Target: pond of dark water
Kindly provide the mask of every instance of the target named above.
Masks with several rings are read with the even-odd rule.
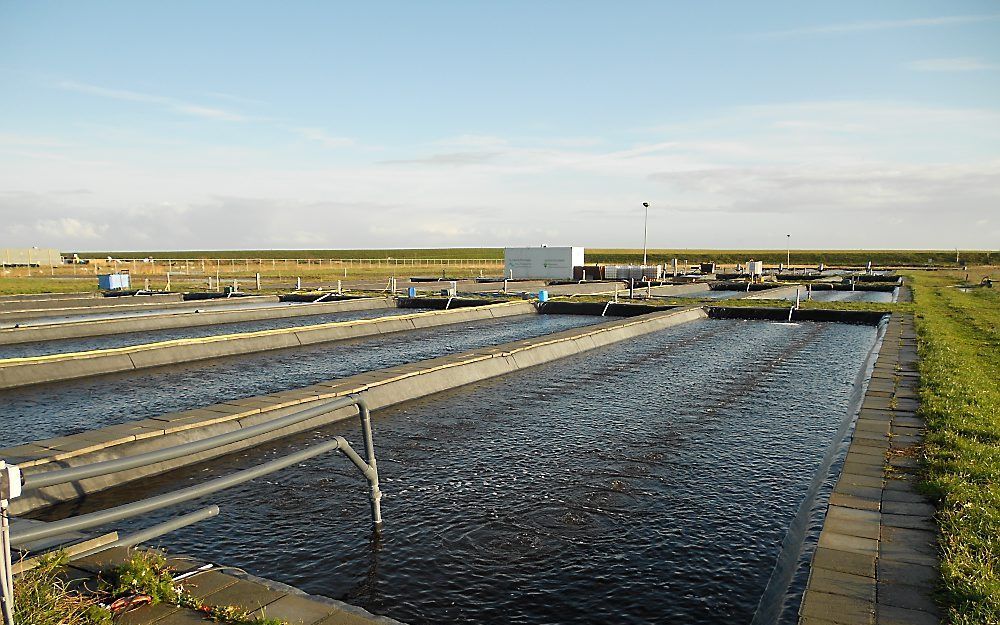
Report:
[[[817,532],[817,495],[832,483],[830,467],[852,421],[862,391],[866,361],[878,335],[875,328],[855,325],[704,320],[690,323],[543,366],[375,412],[375,438],[383,491],[384,532],[378,541],[370,534],[365,482],[345,458],[334,455],[318,458],[205,500],[221,505],[223,515],[164,538],[170,551],[215,560],[414,624],[605,623],[750,623],[759,610],[792,623]],[[173,489],[254,464],[339,433],[361,444],[353,420],[94,496],[78,507],[53,510],[48,517],[103,507]],[[162,512],[143,520],[143,527],[171,516]]]

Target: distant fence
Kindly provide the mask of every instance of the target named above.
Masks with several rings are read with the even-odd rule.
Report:
[[[490,258],[301,258],[111,258],[87,258],[84,263],[73,263],[69,257],[64,257],[67,263],[61,264],[57,256],[54,262],[22,266],[2,266],[2,275],[13,277],[50,276],[77,277],[127,270],[134,276],[162,276],[168,273],[177,276],[251,276],[258,272],[266,276],[275,274],[294,275],[300,273],[305,276],[315,272],[344,272],[344,277],[348,277],[350,269],[380,268],[392,271],[409,267],[427,270],[464,269],[491,269],[502,270],[504,259]]]

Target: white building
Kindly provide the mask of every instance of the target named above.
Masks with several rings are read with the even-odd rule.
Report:
[[[574,267],[584,265],[584,247],[541,247],[509,247],[504,249],[504,261],[505,277],[513,279],[529,279],[572,280]]]
[[[52,248],[42,248],[35,247],[31,248],[0,248],[0,265],[7,266],[54,266],[62,264],[62,260],[59,250]]]

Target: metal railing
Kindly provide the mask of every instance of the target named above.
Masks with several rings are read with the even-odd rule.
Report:
[[[350,395],[267,422],[200,440],[126,457],[24,476],[17,465],[6,464],[0,459],[0,590],[0,606],[3,616],[3,625],[13,625],[13,568],[11,552],[13,544],[22,545],[112,523],[197,499],[275,472],[320,455],[334,451],[340,451],[360,470],[368,482],[372,522],[376,531],[381,530],[380,488],[372,434],[369,407],[360,396]],[[9,523],[9,501],[28,491],[69,483],[151,465],[215,449],[287,427],[351,406],[357,407],[365,448],[365,459],[356,453],[345,438],[339,436],[263,464],[193,486],[134,502],[53,522],[11,531]],[[111,543],[76,554],[77,558],[117,546],[132,546],[218,514],[218,507],[211,506],[144,530]]]

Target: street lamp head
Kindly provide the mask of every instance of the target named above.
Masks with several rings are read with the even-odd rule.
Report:
[[[644,207],[648,208],[651,205],[647,202],[644,202],[642,203]]]

